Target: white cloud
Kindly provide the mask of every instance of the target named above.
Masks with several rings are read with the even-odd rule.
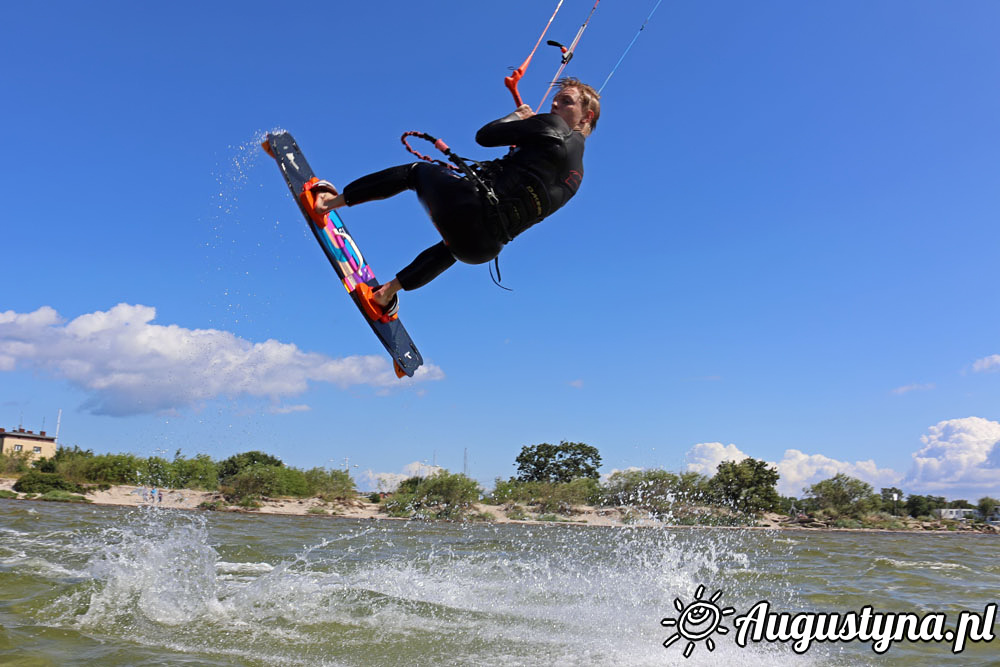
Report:
[[[932,383],[925,384],[912,384],[898,387],[890,391],[895,395],[902,395],[914,391],[926,391],[933,390],[936,386]]]
[[[782,495],[801,497],[804,488],[840,473],[868,482],[876,492],[883,487],[898,486],[907,494],[935,494],[952,498],[963,497],[974,500],[985,495],[1000,496],[1000,423],[977,417],[943,421],[931,427],[921,439],[924,446],[912,454],[913,468],[905,475],[891,468],[880,468],[872,459],[852,462],[839,460],[820,454],[808,454],[796,449],[786,449],[781,460],[769,463],[777,468],[780,477],[777,488]],[[715,474],[718,464],[724,461],[740,461],[749,456],[734,445],[724,445],[716,442],[695,444],[686,455],[688,470],[711,476]]]
[[[732,444],[725,446],[718,442],[711,443],[700,443],[693,446],[686,454],[687,470],[710,476],[715,475],[719,464],[726,461],[738,462],[749,457]]]
[[[869,483],[877,493],[880,488],[897,485],[903,475],[890,468],[878,468],[873,460],[858,461],[853,463],[834,459],[820,454],[807,454],[795,449],[788,449],[784,453],[783,459],[776,464],[781,476],[777,487],[780,494],[799,497],[803,496],[803,489],[816,483],[842,473]]]
[[[568,382],[569,386],[579,389],[582,389],[584,385],[584,381],[581,379],[578,379]]]
[[[974,372],[985,372],[1000,371],[1000,354],[994,354],[978,360],[974,362],[972,367]]]
[[[369,469],[360,476],[361,485],[367,490],[376,490],[381,492],[390,493],[395,491],[401,482],[412,477],[427,477],[443,470],[441,466],[435,466],[415,461],[404,466],[401,473],[389,472],[376,472]]]
[[[1000,487],[1000,423],[977,417],[941,421],[930,428],[927,434],[921,437],[924,447],[913,453],[914,466],[904,480],[904,484],[922,489],[924,493],[932,492],[951,496],[995,494]]]
[[[310,382],[328,382],[344,388],[357,385],[395,387],[444,377],[440,368],[424,365],[412,379],[398,381],[388,359],[382,356],[351,356],[338,359],[299,350],[296,346],[271,339],[257,344],[225,331],[152,324],[157,311],[149,306],[120,304],[108,310],[85,314],[67,323],[48,305],[30,313],[0,312],[0,371],[28,368],[44,371],[83,390],[89,396],[83,406],[96,414],[120,416],[175,410],[215,398],[250,396],[270,399],[277,406],[282,398],[304,393]],[[291,406],[287,411],[301,410],[303,406]]]
[[[818,454],[809,455],[795,449],[785,450],[782,461],[768,463],[777,469],[780,475],[777,487],[779,494],[800,497],[804,488],[842,472],[872,484],[876,491],[883,486],[889,486],[899,481],[901,475],[890,469],[881,469],[871,460],[852,463],[838,460]],[[696,444],[686,455],[687,470],[711,476],[716,473],[718,465],[725,461],[739,462],[749,456],[733,444],[726,445],[716,442]]]

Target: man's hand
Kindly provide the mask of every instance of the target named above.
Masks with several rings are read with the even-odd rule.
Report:
[[[526,104],[523,104],[517,108],[515,112],[519,119],[523,120],[531,117],[535,115],[530,106]]]

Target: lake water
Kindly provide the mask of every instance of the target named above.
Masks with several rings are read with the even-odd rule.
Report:
[[[790,641],[747,641],[740,647],[734,621],[766,599],[772,612],[860,613],[867,604],[876,612],[944,613],[953,630],[962,611],[986,618],[985,608],[1000,598],[1000,539],[993,536],[703,529],[455,524],[187,512],[0,500],[0,665],[612,665],[1000,665],[1000,639],[969,644],[960,654],[952,654],[953,641],[899,641],[877,655],[870,641],[816,642],[797,655]]]

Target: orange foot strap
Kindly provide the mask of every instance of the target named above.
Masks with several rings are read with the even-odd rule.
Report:
[[[374,298],[373,289],[366,283],[362,282],[357,285],[354,291],[357,295],[360,304],[367,317],[372,320],[387,323],[398,318],[398,314],[388,315],[385,314],[382,306],[377,303]]]
[[[328,222],[328,214],[320,214],[315,211],[315,196],[311,190],[321,180],[316,177],[313,177],[303,185],[303,189],[299,196],[302,204],[312,221],[320,228],[325,228]]]

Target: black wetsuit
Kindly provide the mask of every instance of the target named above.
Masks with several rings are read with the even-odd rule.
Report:
[[[425,285],[459,260],[472,264],[488,262],[496,257],[507,242],[560,208],[577,192],[583,176],[584,134],[571,130],[561,117],[550,113],[540,114],[521,120],[513,113],[486,125],[477,132],[476,141],[486,147],[515,146],[505,157],[482,164],[480,176],[496,193],[499,203],[494,211],[473,183],[440,165],[420,162],[390,168],[361,178],[347,185],[343,193],[348,205],[390,197],[407,189],[414,189],[444,240],[426,250],[396,275],[404,290],[411,290]]]

